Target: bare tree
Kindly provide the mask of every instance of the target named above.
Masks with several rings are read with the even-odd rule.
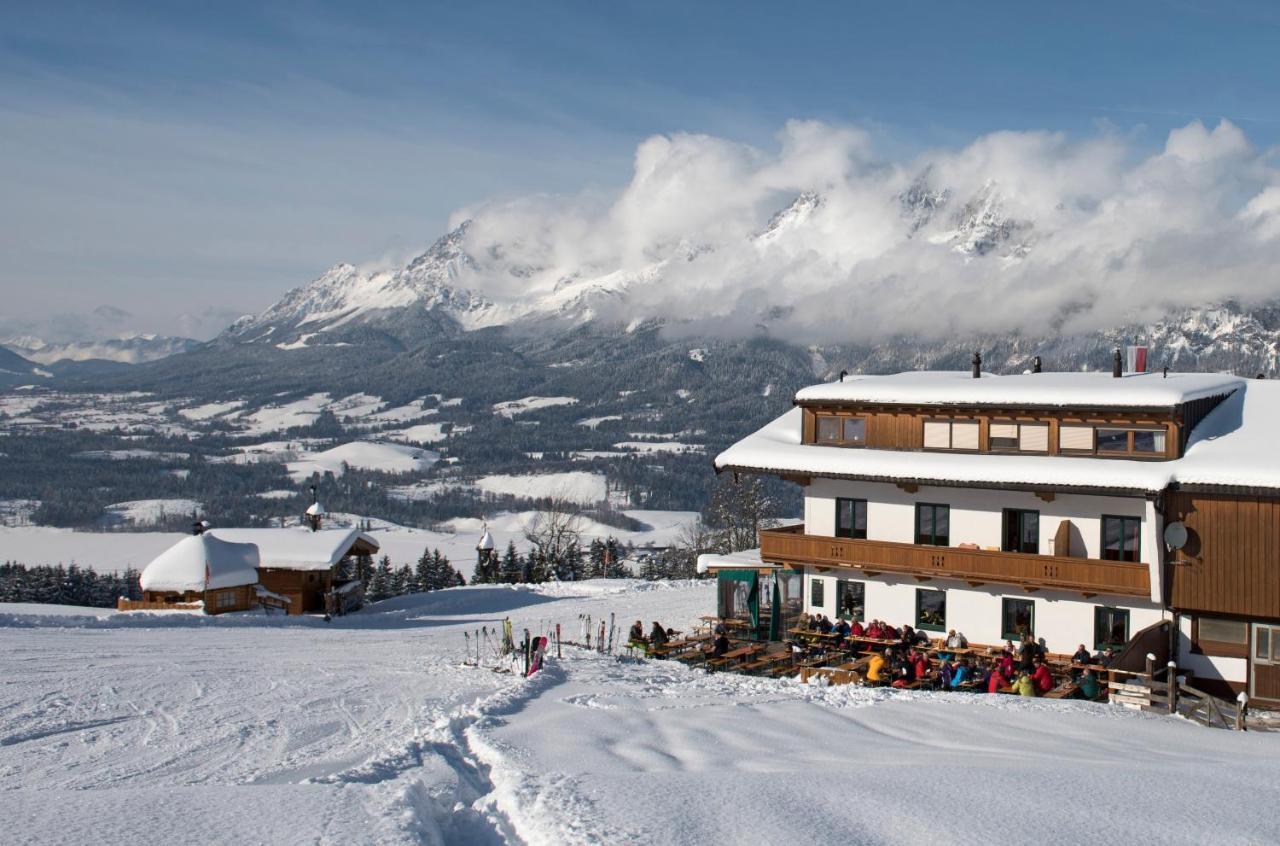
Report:
[[[724,554],[759,547],[758,533],[761,528],[768,528],[778,522],[772,515],[776,506],[766,492],[762,481],[756,477],[736,478],[727,474],[720,477],[704,515],[705,526],[712,536],[711,544],[714,551]]]
[[[581,531],[584,519],[578,504],[562,496],[555,496],[544,507],[535,512],[523,526],[524,538],[553,566],[558,566],[573,545],[580,546]]]

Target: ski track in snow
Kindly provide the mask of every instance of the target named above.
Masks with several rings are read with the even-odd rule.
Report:
[[[1128,832],[1161,832],[1160,843],[1254,843],[1280,840],[1280,821],[1257,811],[1269,798],[1280,735],[1229,733],[1109,706],[1010,697],[821,686],[692,670],[672,662],[638,661],[567,644],[533,678],[497,671],[492,639],[483,638],[482,667],[464,665],[464,634],[511,617],[515,630],[550,631],[560,622],[565,640],[579,636],[581,614],[599,621],[616,612],[619,641],[635,618],[686,627],[715,604],[713,585],[588,582],[527,589],[467,588],[388,601],[328,626],[310,619],[160,615],[99,619],[0,605],[0,829],[19,843],[170,843],[191,838],[240,843],[525,844],[788,842],[800,834],[843,844],[990,843],[992,797],[1035,797],[1035,837],[1020,838],[1013,799],[996,842],[1078,843],[1082,801],[1091,820],[1122,819]],[[1195,769],[1196,779],[1168,777]]]

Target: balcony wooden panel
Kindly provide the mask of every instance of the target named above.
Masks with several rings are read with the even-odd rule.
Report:
[[[996,583],[1036,589],[1047,588],[1090,594],[1115,594],[1148,597],[1150,593],[1150,576],[1147,564],[1068,557],[929,546],[882,541],[848,539],[805,534],[802,525],[760,531],[762,560],[770,563],[827,566],[851,570],[893,573],[916,577],[953,579],[978,583]]]

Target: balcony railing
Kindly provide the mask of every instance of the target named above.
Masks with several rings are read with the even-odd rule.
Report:
[[[760,531],[762,560],[770,563],[811,565],[860,571],[868,575],[884,572],[909,575],[923,581],[935,578],[963,580],[975,586],[987,582],[1012,585],[1031,590],[1049,588],[1086,594],[1150,595],[1150,577],[1147,565],[1103,560],[851,539],[805,534],[803,524]]]

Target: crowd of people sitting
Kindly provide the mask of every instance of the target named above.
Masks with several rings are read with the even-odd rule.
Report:
[[[861,622],[833,621],[821,614],[801,617],[799,628],[827,635],[837,635],[833,643],[792,642],[792,650],[804,653],[842,647],[847,637],[895,641],[870,657],[864,677],[866,684],[944,690],[984,690],[989,693],[1012,691],[1023,696],[1042,696],[1053,690],[1057,683],[1049,667],[1045,642],[1024,634],[1019,644],[1007,639],[1000,650],[990,649],[983,655],[958,655],[946,650],[968,650],[969,644],[964,634],[952,629],[936,646],[927,632],[905,625],[899,629],[877,619],[864,626]],[[1093,655],[1082,643],[1072,657],[1071,679],[1085,699],[1095,699],[1102,690],[1093,666],[1107,667],[1114,656],[1110,647]]]

